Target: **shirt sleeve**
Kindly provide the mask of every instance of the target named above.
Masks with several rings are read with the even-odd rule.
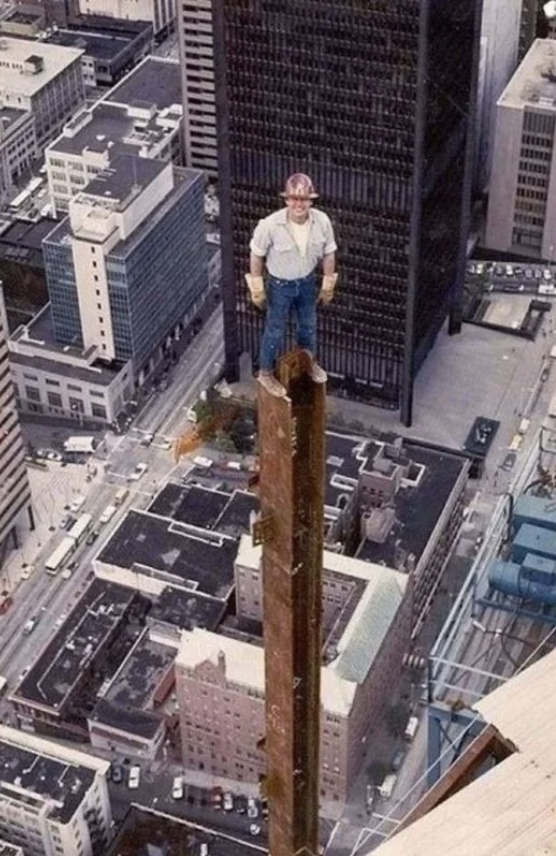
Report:
[[[268,225],[264,219],[259,221],[254,231],[252,239],[250,243],[250,250],[252,254],[262,258],[266,257],[268,251],[271,243],[270,231]]]
[[[322,224],[325,237],[324,255],[329,255],[337,250],[337,245],[336,243],[332,224],[329,217],[325,214],[323,220],[323,224]]]

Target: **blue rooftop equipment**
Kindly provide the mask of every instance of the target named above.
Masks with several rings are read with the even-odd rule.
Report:
[[[550,558],[556,558],[556,532],[542,527],[529,524],[523,524],[519,529],[514,538],[512,550],[512,560],[521,565],[525,559],[526,555],[529,553]]]

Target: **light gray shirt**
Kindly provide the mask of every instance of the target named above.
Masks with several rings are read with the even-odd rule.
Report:
[[[323,212],[313,208],[309,209],[310,230],[306,253],[302,255],[291,231],[287,215],[288,209],[284,207],[259,221],[255,229],[250,245],[251,253],[266,260],[266,265],[269,273],[278,279],[295,280],[306,276],[313,272],[323,257],[336,251],[337,247],[330,218]]]

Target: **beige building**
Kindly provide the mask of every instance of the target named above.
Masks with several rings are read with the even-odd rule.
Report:
[[[25,462],[25,449],[18,418],[13,383],[10,372],[8,344],[8,326],[2,289],[0,285],[0,567],[7,540],[10,535],[17,543],[17,522],[20,515],[27,509],[32,526],[31,495]]]
[[[343,802],[365,759],[365,741],[370,727],[377,722],[390,699],[391,675],[399,670],[409,641],[411,609],[410,579],[406,576],[388,568],[324,551],[324,653],[321,674],[321,794],[322,800]],[[265,757],[256,744],[264,732],[264,652],[261,646],[196,628],[184,632],[176,662],[176,688],[180,714],[183,760],[184,766],[232,779],[256,782],[265,769]],[[238,614],[255,617],[261,613],[259,570],[260,548],[252,546],[249,536],[242,536],[236,566]]]
[[[182,87],[184,111],[184,134],[186,165],[204,170],[210,177],[216,177],[218,171],[213,45],[211,0],[177,0],[177,25],[182,77]]]
[[[33,159],[38,156],[39,151],[37,145],[34,120],[31,112],[10,108],[0,107],[0,205],[4,204],[9,198],[14,196],[14,185],[25,171],[30,169]]]
[[[33,116],[38,146],[43,146],[60,131],[64,123],[84,101],[85,91],[81,66],[81,56],[84,50],[2,36],[0,40],[0,107],[29,111]]]
[[[175,14],[175,0],[78,0],[80,15],[106,16],[122,20],[139,21],[147,21],[152,23],[154,35],[162,37],[173,29]]]
[[[551,39],[536,39],[497,103],[497,115],[486,234],[486,245],[492,249],[552,261],[556,261],[556,163],[554,142],[556,125],[556,42]]]
[[[109,762],[69,747],[5,726],[0,726],[0,839],[21,847],[26,856],[91,856],[104,851],[108,843],[112,818],[106,776],[109,766]]]

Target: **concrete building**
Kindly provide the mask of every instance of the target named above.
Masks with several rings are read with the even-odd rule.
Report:
[[[487,186],[490,174],[496,117],[496,103],[517,67],[517,61],[523,0],[484,0],[481,27],[480,58],[477,103],[477,180],[481,189]]]
[[[48,296],[42,251],[42,241],[52,230],[57,223],[52,219],[42,218],[36,223],[18,219],[13,219],[7,214],[4,218],[0,213],[0,280],[2,281],[6,300],[9,328],[13,333],[21,323],[26,323],[48,303]]]
[[[35,5],[21,4],[15,5],[5,13],[0,21],[0,33],[6,35],[21,37],[35,38],[46,28],[47,18],[45,9]]]
[[[208,268],[204,234],[203,205],[204,179],[199,171],[174,168],[171,162],[121,154],[69,202],[69,215],[43,242],[45,265],[56,341],[63,346],[77,345],[87,351],[94,347],[105,361],[132,362],[134,379],[141,385],[161,361],[173,338],[178,339],[194,308],[208,293]]]
[[[33,528],[33,519],[31,507],[31,495],[25,462],[25,449],[16,409],[16,403],[10,370],[8,344],[8,326],[2,289],[0,285],[0,567],[2,564],[9,536],[17,546],[17,523],[19,517],[26,509],[30,519]]]
[[[321,674],[321,794],[322,800],[343,802],[365,758],[365,739],[370,726],[376,724],[389,701],[393,675],[399,671],[409,642],[411,607],[411,585],[408,576],[384,567],[324,551],[323,622],[323,663]],[[176,687],[180,713],[183,760],[185,766],[210,774],[256,783],[265,769],[264,752],[257,748],[257,743],[264,734],[264,654],[260,639],[257,644],[196,628],[183,633],[176,664]],[[246,599],[250,599],[260,559],[260,547],[252,547],[249,535],[241,539],[236,566],[238,611],[244,609]],[[260,600],[253,598],[252,602],[261,614]]]
[[[152,25],[145,21],[122,21],[112,18],[87,16],[80,22],[73,21],[63,28],[58,28],[49,34],[47,43],[82,48],[84,52],[81,58],[85,87],[113,86],[151,51],[153,36]]]
[[[9,37],[0,37],[0,107],[29,111],[34,118],[37,146],[43,146],[59,133],[64,123],[84,101],[85,91],[81,66],[82,50]]]
[[[485,244],[492,249],[539,259],[556,261],[556,163],[554,141],[556,122],[556,42],[550,39],[542,40],[537,38],[497,103],[496,129]]]
[[[182,110],[179,66],[177,62],[149,56],[90,110],[84,110],[66,124],[61,135],[46,149],[46,164],[51,199],[56,215],[68,210],[70,199],[101,171],[109,167],[119,154],[137,154],[145,158],[168,160],[181,164],[181,126]]]
[[[148,21],[152,26],[155,37],[160,41],[174,28],[175,16],[175,0],[78,0],[80,15],[103,16],[128,21]]]
[[[0,856],[26,856],[22,848],[18,846],[10,844],[5,840],[0,838]]]
[[[112,818],[106,778],[109,762],[65,746],[4,726],[0,726],[0,838],[21,849],[25,856],[91,856],[103,852],[109,841]]]
[[[217,153],[215,91],[213,49],[212,16],[212,0],[177,0],[177,24],[181,66],[184,113],[184,140],[186,165],[202,169],[211,177],[216,177],[218,172]]]
[[[24,110],[0,106],[0,206],[4,206],[7,201],[14,196],[14,186],[24,173],[30,170],[33,159],[37,157],[39,153],[36,136],[34,118],[31,112]]]

